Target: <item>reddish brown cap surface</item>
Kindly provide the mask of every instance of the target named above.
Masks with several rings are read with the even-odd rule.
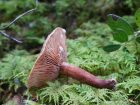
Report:
[[[66,41],[65,30],[61,28],[56,28],[47,38],[43,45],[42,49],[39,56],[38,57],[31,71],[30,72],[30,76],[29,74],[27,86],[29,88],[33,86],[40,87],[46,84],[44,81],[50,81],[54,80],[57,76],[59,72],[60,65],[61,63],[66,61],[67,57],[66,45]]]

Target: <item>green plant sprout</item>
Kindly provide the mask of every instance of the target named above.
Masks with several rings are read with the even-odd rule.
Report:
[[[129,53],[131,52],[127,49],[126,44],[131,41],[134,40],[140,44],[140,35],[139,37],[140,30],[136,32],[135,33],[132,27],[126,20],[119,16],[112,14],[108,14],[110,15],[107,15],[108,20],[107,21],[108,26],[112,29],[113,32],[112,35],[115,41],[116,40],[118,42],[122,43],[120,44],[109,44],[103,47],[103,50],[107,52],[112,52],[118,50],[121,46],[122,44],[123,46],[123,51],[129,52]],[[136,24],[140,27],[140,8],[135,12],[134,19]],[[130,37],[132,38],[129,38]]]

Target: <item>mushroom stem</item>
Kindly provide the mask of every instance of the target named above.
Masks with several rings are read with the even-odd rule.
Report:
[[[106,78],[108,79],[102,79],[93,75],[86,71],[80,68],[73,65],[69,64],[65,62],[63,62],[60,67],[60,72],[61,72],[81,82],[95,87],[100,88],[107,88],[112,90],[116,87],[114,85],[116,84],[116,80],[114,79]]]

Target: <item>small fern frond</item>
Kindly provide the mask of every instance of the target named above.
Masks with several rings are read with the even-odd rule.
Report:
[[[139,90],[140,92],[140,77],[136,76],[131,77],[127,78],[124,82],[117,84],[117,87],[125,88],[124,89],[129,91],[129,93],[132,93],[132,91],[137,90]],[[139,94],[140,94],[140,93],[139,92]]]
[[[60,81],[59,83],[58,80],[57,80],[53,82],[47,82],[48,86],[49,87],[46,87],[40,90],[41,92],[39,95],[41,99],[42,101],[43,99],[42,103],[49,101],[50,102],[53,100],[55,104],[56,105],[57,104],[58,105],[60,102],[59,101],[61,97],[64,101],[66,97],[67,99],[67,93],[68,95],[67,89],[72,87],[68,85],[61,85]],[[46,100],[43,100],[44,99]]]

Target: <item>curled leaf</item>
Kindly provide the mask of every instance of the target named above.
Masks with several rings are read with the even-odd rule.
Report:
[[[124,52],[132,53],[127,49],[127,47],[124,46],[123,49]]]

